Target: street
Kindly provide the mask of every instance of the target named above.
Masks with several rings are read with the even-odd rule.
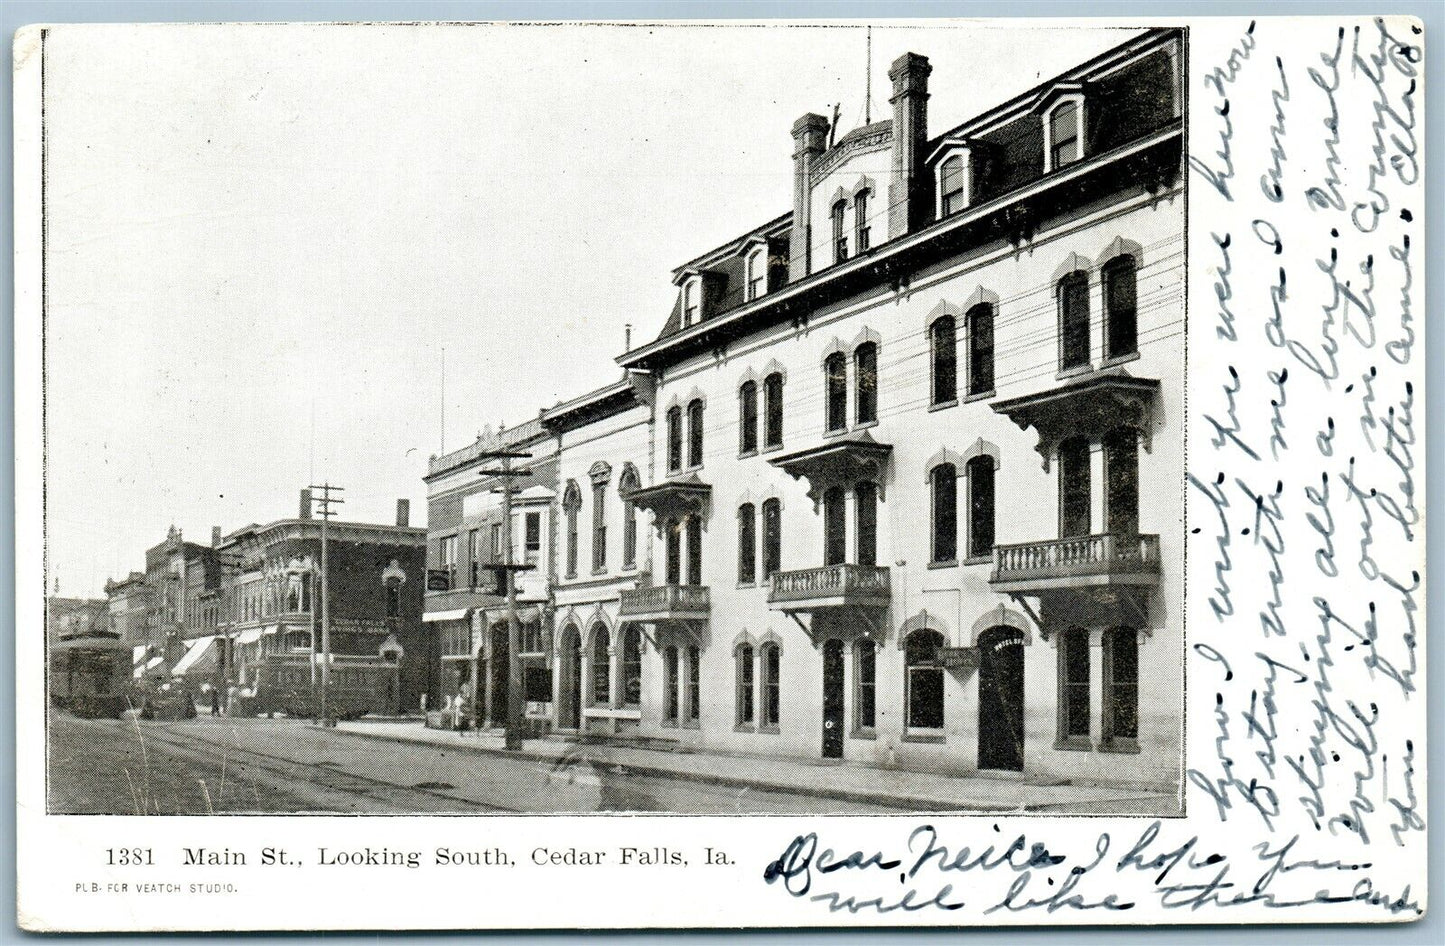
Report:
[[[352,814],[469,814],[549,812],[647,811],[704,814],[817,813],[820,800],[807,795],[714,786],[695,782],[631,774],[585,761],[553,763],[452,750],[446,747],[359,738],[296,719],[201,718],[179,722],[79,719],[62,712],[50,713],[48,804],[52,813],[97,814],[343,813]],[[880,813],[891,809],[830,799],[826,810],[836,813]]]

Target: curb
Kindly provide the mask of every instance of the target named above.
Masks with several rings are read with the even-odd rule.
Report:
[[[959,812],[1012,813],[1047,809],[1051,804],[1010,806],[978,804],[966,806],[943,803],[940,799],[856,791],[824,787],[810,787],[751,778],[682,771],[662,767],[622,763],[585,753],[577,753],[571,758],[591,763],[617,765],[630,774],[726,787],[796,794],[803,792],[817,797],[860,804],[872,804],[907,812],[926,812],[940,814]],[[383,733],[371,733],[337,727],[333,732],[372,740],[455,749],[492,756],[556,763],[560,760],[557,755],[524,750],[512,751],[488,746],[459,743],[455,745]]]

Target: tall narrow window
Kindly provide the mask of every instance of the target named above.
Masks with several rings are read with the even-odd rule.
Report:
[[[963,210],[967,203],[963,157],[954,155],[943,162],[939,179],[942,215],[946,217]]]
[[[591,659],[592,683],[592,700],[594,705],[608,705],[611,701],[611,674],[610,634],[604,626],[599,625],[594,628]]]
[[[1060,538],[1066,538],[1090,535],[1091,530],[1091,501],[1090,444],[1086,438],[1074,437],[1061,443],[1058,448],[1060,505]]]
[[[1116,535],[1127,536],[1137,535],[1139,526],[1138,435],[1133,427],[1120,427],[1110,432],[1104,439],[1104,455],[1106,488],[1105,497],[1108,532]]]
[[[783,441],[783,375],[775,371],[764,379],[765,407],[765,433],[764,438],[765,446],[771,448],[781,446]]]
[[[682,416],[681,407],[673,406],[667,411],[668,472],[679,472],[682,467]]]
[[[1065,630],[1060,643],[1061,717],[1060,735],[1062,739],[1088,739],[1090,734],[1089,707],[1090,696],[1089,669],[1090,658],[1089,634],[1087,630],[1075,627]]]
[[[747,644],[740,644],[735,653],[737,690],[736,701],[736,718],[738,726],[751,726],[755,720],[755,663],[753,646]]]
[[[1136,262],[1132,256],[1124,255],[1111,260],[1103,269],[1103,282],[1105,305],[1107,357],[1116,358],[1136,353],[1138,349],[1137,328],[1137,279]]]
[[[861,638],[855,646],[855,728],[865,732],[873,730],[876,725],[876,669],[877,647],[873,639]]]
[[[577,576],[579,539],[578,528],[578,514],[581,503],[581,496],[576,484],[570,482],[564,494],[564,508],[567,536],[566,577],[572,578]]]
[[[856,391],[855,396],[856,423],[863,424],[876,422],[878,418],[878,350],[875,342],[865,342],[856,348],[854,354]]]
[[[688,461],[689,467],[700,467],[703,463],[703,402],[698,399],[692,401],[688,406],[689,447],[688,454]]]
[[[758,409],[757,384],[750,380],[743,383],[739,389],[739,450],[741,454],[750,454],[758,449]]]
[[[951,563],[957,560],[957,470],[952,464],[943,463],[933,468],[931,475],[932,483],[932,563]]]
[[[440,549],[441,567],[448,573],[448,588],[455,589],[457,585],[457,537],[454,535],[445,537],[440,540]],[[274,597],[267,602],[274,601]]]
[[[678,585],[682,584],[681,569],[681,551],[682,531],[680,523],[676,520],[669,519],[664,525],[665,541],[665,571],[666,583],[670,585]]]
[[[825,359],[824,366],[826,394],[826,430],[830,432],[843,431],[847,426],[847,393],[846,356],[840,352],[834,352]]]
[[[778,499],[769,499],[762,504],[763,534],[763,579],[767,580],[775,573],[779,571],[781,566],[781,505]]]
[[[468,555],[470,571],[470,580],[469,587],[475,588],[479,585],[481,565],[480,556],[480,532],[477,528],[469,531],[468,544]]]
[[[622,651],[620,665],[620,681],[622,704],[627,707],[635,707],[640,705],[642,685],[642,641],[641,630],[634,624],[625,625],[622,635]]]
[[[780,649],[777,644],[769,642],[762,645],[759,650],[762,675],[760,727],[775,729],[780,726]]]
[[[979,456],[970,460],[967,465],[967,483],[969,495],[969,532],[968,536],[969,556],[973,558],[991,556],[995,540],[995,474],[993,458],[989,456]]]
[[[867,567],[876,567],[877,555],[877,505],[878,489],[876,484],[870,481],[865,481],[857,484],[854,491],[855,496],[856,544],[855,556],[857,565]]]
[[[842,564],[845,560],[845,493],[841,487],[833,487],[826,490],[823,497],[824,535],[824,566]]]
[[[967,315],[969,346],[969,367],[968,390],[970,395],[981,395],[994,391],[994,312],[992,306],[986,303],[974,306]]]
[[[1104,684],[1106,691],[1103,718],[1103,737],[1106,741],[1138,739],[1138,635],[1133,628],[1121,627],[1107,630],[1104,641],[1105,649]]]
[[[870,227],[868,219],[868,213],[869,191],[865,189],[857,193],[854,198],[854,222],[856,247],[859,254],[867,252],[870,247]]]
[[[905,668],[905,725],[908,730],[938,731],[944,728],[944,673],[938,652],[944,645],[944,639],[938,632],[921,628],[911,633],[904,644]]]
[[[687,684],[686,715],[687,721],[695,723],[700,719],[700,648],[694,644],[687,647]]]
[[[683,284],[683,322],[684,328],[698,322],[700,313],[699,288],[697,280],[690,280]]]
[[[606,571],[606,483],[593,483],[592,571],[597,574]]]
[[[758,298],[765,293],[766,287],[768,259],[766,248],[758,248],[750,253],[747,259],[747,300],[750,301]]]
[[[739,584],[753,584],[756,579],[756,526],[755,507],[750,503],[739,506],[738,511],[738,580]]]
[[[624,469],[619,486],[619,491],[623,499],[622,515],[623,527],[623,556],[622,567],[626,569],[634,567],[636,563],[637,541],[637,525],[636,508],[630,497],[639,486],[635,470],[629,465]]]
[[[679,652],[675,646],[667,646],[663,651],[664,677],[664,687],[663,718],[665,722],[676,723],[679,716]]]
[[[686,530],[687,564],[688,568],[687,581],[690,585],[702,585],[702,538],[701,519],[696,515],[689,515],[686,520]]]
[[[1060,310],[1060,369],[1067,369],[1089,364],[1090,359],[1090,338],[1089,287],[1087,274],[1081,271],[1075,271],[1064,277],[1057,286]]]
[[[1051,157],[1050,170],[1056,169],[1079,159],[1081,155],[1079,131],[1080,111],[1075,102],[1063,102],[1050,115],[1050,153]]]
[[[848,248],[847,237],[844,225],[846,206],[845,202],[839,201],[832,207],[832,225],[835,254],[835,263],[840,263],[848,259]]]
[[[952,316],[941,316],[930,325],[930,339],[932,370],[932,404],[937,405],[953,402],[957,399],[957,359],[956,326]]]
[[[494,563],[501,563],[503,560],[503,555],[501,537],[501,527],[499,523],[491,525],[491,556],[490,561]]]
[[[524,560],[527,565],[536,565],[540,559],[541,545],[541,512],[527,512],[524,518]]]

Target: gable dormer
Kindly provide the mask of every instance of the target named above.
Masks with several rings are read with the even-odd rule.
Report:
[[[1031,113],[1042,122],[1043,148],[1043,173],[1049,173],[1084,158],[1087,122],[1086,96],[1083,84],[1075,81],[1061,81],[1055,83],[1041,93]]]
[[[720,304],[726,290],[727,274],[711,270],[688,268],[677,272],[673,280],[680,290],[680,328],[685,329],[706,319],[720,311]]]

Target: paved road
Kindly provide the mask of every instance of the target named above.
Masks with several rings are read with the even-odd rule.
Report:
[[[193,721],[83,720],[53,712],[50,721],[49,799],[53,813],[171,814],[310,812],[379,814],[652,811],[686,813],[811,813],[820,810],[819,800],[806,795],[717,787],[685,781],[625,774],[592,763],[555,764],[451,750],[444,747],[370,740],[319,729],[302,720],[202,718]],[[821,804],[829,813],[878,813],[889,809],[829,800]]]

